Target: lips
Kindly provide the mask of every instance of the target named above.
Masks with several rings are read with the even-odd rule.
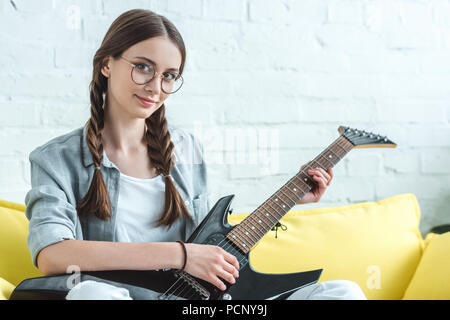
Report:
[[[140,96],[136,95],[137,97],[146,102],[153,103],[155,103],[155,100],[144,98]]]

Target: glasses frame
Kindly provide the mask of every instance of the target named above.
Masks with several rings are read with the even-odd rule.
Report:
[[[175,91],[169,93],[164,90],[162,80],[163,82],[163,74],[156,71],[156,70],[153,65],[154,74],[153,77],[146,82],[144,83],[138,83],[134,80],[132,75],[135,67],[136,67],[136,64],[133,63],[127,59],[122,56],[119,57],[128,63],[132,66],[131,73],[130,75],[133,82],[139,85],[144,85],[150,82],[151,81],[157,76],[160,78],[160,83],[161,89],[164,93],[168,94],[172,94],[176,92],[183,86],[184,82],[184,80],[181,74],[177,73],[177,75],[181,80],[181,84],[179,88]],[[141,63],[144,64],[149,64],[147,63]]]

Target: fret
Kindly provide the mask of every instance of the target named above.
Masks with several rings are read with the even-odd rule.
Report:
[[[282,206],[277,203],[277,201],[273,201],[272,199],[272,202],[276,203],[279,207],[282,211]],[[277,213],[278,211],[278,210],[273,208],[271,204],[268,202],[267,202],[270,206],[270,207],[276,211]]]
[[[342,155],[342,156],[346,156],[345,155],[347,152],[345,148],[342,146],[338,144],[340,143],[336,143],[336,147],[337,146],[344,151]]]
[[[329,158],[323,155],[321,155],[322,158],[331,163],[331,167],[335,166],[334,165],[334,163],[330,160],[327,159]]]
[[[248,220],[248,222],[251,226],[251,229],[255,231],[256,232],[262,232],[262,235],[259,235],[261,238],[265,233],[264,229],[261,231],[258,226],[258,224],[255,225],[253,222],[250,221],[253,220],[254,222],[254,217],[251,216],[251,215],[249,216],[244,220]]]
[[[300,177],[300,181],[308,187],[309,189],[308,191],[313,187],[311,186],[306,182],[311,181],[311,178],[306,173],[302,173],[305,175],[302,177]]]
[[[291,179],[291,183],[294,184],[295,188],[301,190],[304,194],[308,192],[305,191],[295,183],[294,183],[293,179]]]
[[[275,198],[275,203],[276,201],[278,204],[278,199],[284,203],[282,206],[284,209],[286,205],[289,206],[290,206],[288,202],[287,204],[286,200],[285,202],[282,197],[278,196]],[[277,193],[281,191],[281,189],[277,192]],[[274,201],[273,199],[271,200]]]
[[[233,229],[231,233],[232,233],[233,238],[239,237],[239,240],[242,242],[248,242],[248,240],[249,240],[251,239],[246,239],[246,237],[241,233],[243,232],[237,232],[242,230],[239,230],[242,228],[236,229],[237,228]]]
[[[271,226],[267,224],[268,223],[264,220],[266,219],[261,219],[260,215],[259,217],[259,212],[254,212],[256,213],[255,215],[255,219],[257,216],[257,220],[256,222],[263,227],[263,230],[267,228],[268,225],[270,230]],[[263,222],[266,226],[265,228],[262,224]]]
[[[340,156],[336,153],[332,151],[334,150],[330,149],[330,153],[331,151],[338,159],[338,163],[341,159],[341,157],[338,157]]]
[[[278,209],[274,208],[270,203],[269,200],[272,200],[269,198],[266,202],[270,207],[271,209],[275,211],[275,213],[271,212],[269,211],[271,210],[265,209],[268,211],[272,214],[278,215]]]
[[[296,201],[289,197],[283,190],[283,188],[281,188],[280,191],[282,193],[290,200],[294,203],[291,205],[289,206],[291,206],[295,205]]]
[[[268,220],[270,224],[268,225],[270,226],[274,226],[272,225],[276,224],[277,220],[275,217],[273,217],[271,213],[266,210],[267,211],[264,215],[264,213],[260,211],[256,214],[259,216],[261,216],[266,220]],[[270,218],[275,218],[275,222],[272,222],[274,221]]]
[[[231,236],[233,243],[240,247],[244,248],[244,249],[248,247],[250,250],[251,246],[251,245],[244,240],[242,238],[239,233],[235,232],[230,232],[229,235]]]
[[[306,192],[295,184],[292,180],[292,178],[288,183],[288,184],[290,183],[294,185],[294,187],[291,187],[294,192],[297,192],[297,190],[300,190],[304,195]],[[296,195],[298,196],[297,193]]]
[[[251,237],[252,242],[255,243],[258,241],[258,238],[253,236],[252,230],[247,229],[249,227],[249,223],[248,219],[244,219],[240,225],[236,227],[240,229],[240,226],[242,226],[242,228],[246,231],[243,231],[246,235]],[[255,228],[253,225],[253,229]],[[251,227],[249,228],[251,229]]]
[[[274,224],[276,224],[278,218],[275,216],[273,216],[271,212],[265,208],[262,208],[266,211],[265,213],[261,212],[261,214],[266,215],[264,216],[270,217],[275,219],[275,223],[274,223],[272,219],[270,219],[270,221],[273,225]]]

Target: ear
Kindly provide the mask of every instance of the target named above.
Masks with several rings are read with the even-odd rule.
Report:
[[[110,66],[111,57],[109,56],[105,58],[104,59],[102,63],[101,72],[106,78],[109,78],[111,70],[111,64]]]

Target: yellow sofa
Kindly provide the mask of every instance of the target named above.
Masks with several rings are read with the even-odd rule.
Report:
[[[412,194],[402,194],[375,202],[366,202],[343,206],[304,210],[290,210],[280,221],[281,225],[264,236],[250,254],[250,262],[255,269],[261,272],[281,273],[302,271],[323,268],[319,282],[338,279],[352,280],[359,284],[368,299],[398,300],[403,299],[450,299],[450,232],[442,234],[427,234],[425,241],[419,232],[420,210],[416,197]],[[43,275],[32,264],[26,241],[28,230],[28,221],[24,215],[25,205],[0,200],[0,299],[8,299],[15,287],[24,279]],[[249,214],[247,213],[228,215],[229,224],[237,224]]]

